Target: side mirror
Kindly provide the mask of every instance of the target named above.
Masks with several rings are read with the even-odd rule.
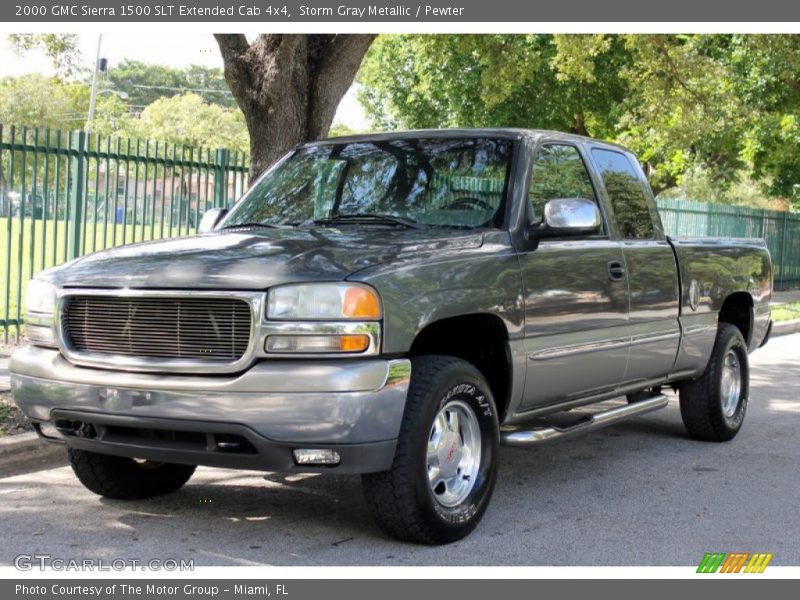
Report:
[[[224,208],[212,208],[205,212],[202,217],[197,229],[198,234],[206,233],[212,231],[216,226],[228,213],[228,209]]]
[[[557,198],[547,202],[544,208],[544,218],[542,224],[530,231],[533,237],[552,237],[556,236],[589,234],[597,232],[602,227],[602,219],[596,202],[583,198]]]

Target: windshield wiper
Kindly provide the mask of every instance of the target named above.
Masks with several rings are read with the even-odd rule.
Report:
[[[336,224],[344,222],[361,223],[371,223],[397,225],[409,228],[421,228],[422,225],[411,219],[387,214],[367,213],[355,213],[351,214],[340,214],[332,216],[328,218],[315,220],[313,224],[324,225]]]
[[[238,228],[254,227],[267,228],[283,228],[279,225],[259,222],[244,222],[246,223],[228,225],[219,229],[220,230],[224,230]]]

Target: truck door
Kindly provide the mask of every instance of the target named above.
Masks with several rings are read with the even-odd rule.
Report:
[[[547,238],[522,249],[519,255],[525,294],[525,346],[527,357],[527,374],[524,398],[520,406],[521,412],[616,386],[622,381],[626,366],[630,338],[627,325],[628,309],[628,288],[624,276],[624,260],[620,241],[611,239],[607,221],[601,234],[580,237]],[[580,147],[560,141],[540,143],[534,154],[528,191],[528,221],[534,223],[541,221],[544,205],[554,198],[586,198],[595,201],[604,212]]]
[[[671,369],[676,357],[680,341],[679,310],[679,277],[676,260],[672,249],[664,235],[649,185],[635,158],[626,153],[602,147],[592,147],[591,157],[601,177],[613,215],[611,221],[616,224],[614,236],[621,240],[630,303],[629,316],[631,339],[631,350],[624,378],[627,383],[666,375]]]

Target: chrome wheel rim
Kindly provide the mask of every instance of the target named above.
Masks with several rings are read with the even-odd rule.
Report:
[[[725,356],[723,364],[720,388],[722,403],[722,407],[724,415],[729,418],[735,414],[739,403],[742,387],[742,371],[740,361],[737,354],[734,350],[729,350]]]
[[[455,507],[462,503],[469,495],[475,484],[480,465],[481,449],[481,439],[479,423],[474,412],[468,404],[459,400],[449,402],[439,411],[430,430],[427,449],[427,472],[430,488],[438,503],[446,507]]]

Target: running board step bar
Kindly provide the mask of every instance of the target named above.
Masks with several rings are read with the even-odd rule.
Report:
[[[568,427],[561,428],[553,426],[530,429],[519,429],[501,432],[501,443],[511,446],[529,446],[570,437],[592,431],[647,413],[663,408],[668,405],[668,398],[662,394],[652,397],[591,415],[587,419]]]

